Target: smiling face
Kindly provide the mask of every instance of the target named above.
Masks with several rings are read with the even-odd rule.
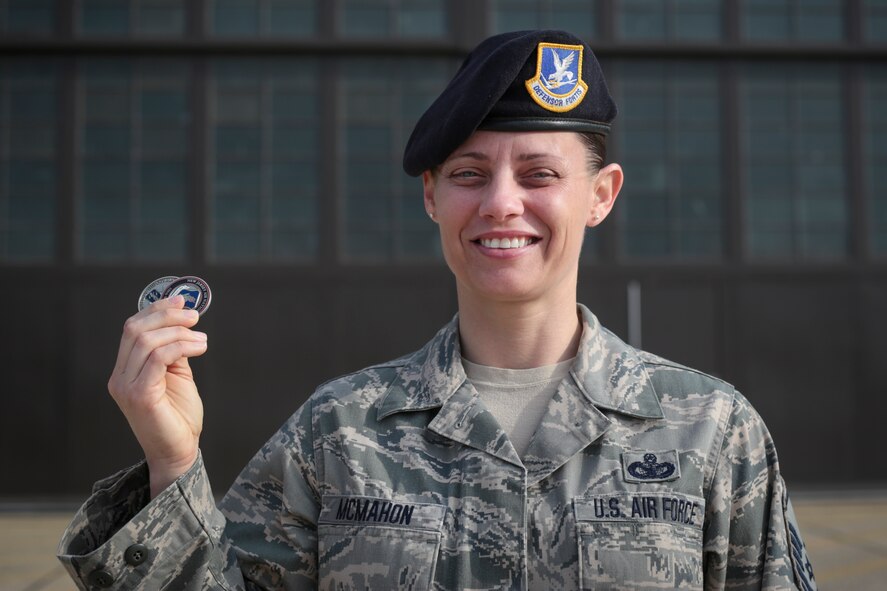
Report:
[[[457,281],[460,296],[495,301],[536,301],[565,296],[575,299],[578,263],[585,227],[596,225],[609,212],[621,184],[622,175],[618,165],[609,165],[596,174],[588,166],[587,149],[577,134],[570,132],[528,132],[524,133],[477,131],[433,173],[427,172],[423,176],[426,208],[439,224],[444,256]]]

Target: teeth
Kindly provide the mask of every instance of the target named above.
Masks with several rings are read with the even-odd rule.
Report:
[[[511,238],[506,238],[500,239],[496,238],[490,239],[483,239],[480,241],[483,246],[488,248],[505,249],[522,248],[532,241],[531,239],[526,237],[515,237]]]

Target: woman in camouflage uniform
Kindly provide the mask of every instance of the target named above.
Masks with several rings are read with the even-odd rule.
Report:
[[[444,256],[456,279],[460,313],[417,353],[324,383],[255,456],[216,508],[198,448],[203,409],[186,360],[206,352],[206,336],[191,329],[198,321],[178,297],[160,301],[127,320],[110,388],[145,452],[146,461],[100,482],[61,540],[60,558],[81,588],[258,589],[813,589],[812,575],[787,497],[772,441],[759,416],[730,384],[628,346],[604,328],[576,298],[578,263],[584,232],[607,218],[622,187],[621,167],[605,163],[605,137],[616,112],[594,54],[581,40],[558,30],[498,35],[480,44],[417,125],[404,154],[404,170],[423,179],[425,208],[439,226]]]

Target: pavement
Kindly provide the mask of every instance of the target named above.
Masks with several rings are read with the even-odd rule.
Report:
[[[814,567],[815,575],[820,590],[884,591],[887,587],[887,490],[860,492],[822,492],[794,495],[793,502],[801,531]],[[29,505],[2,504],[0,508],[0,591],[68,591],[76,589],[55,557],[56,544],[73,513],[73,509],[63,510]]]

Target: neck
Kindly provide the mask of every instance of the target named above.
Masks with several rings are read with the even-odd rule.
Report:
[[[469,297],[459,289],[459,327],[463,357],[477,364],[508,369],[525,369],[550,365],[570,359],[576,355],[581,334],[581,324],[579,320],[575,293],[557,302],[491,302]]]

